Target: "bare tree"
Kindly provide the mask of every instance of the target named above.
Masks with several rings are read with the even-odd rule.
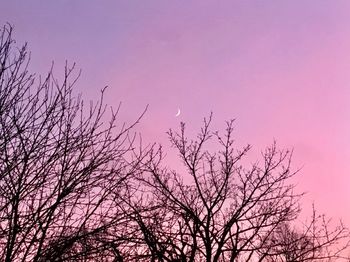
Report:
[[[103,102],[103,90],[99,101],[86,106],[80,95],[74,96],[73,87],[77,79],[74,75],[74,66],[65,68],[64,76],[61,82],[54,78],[51,70],[43,80],[28,72],[29,59],[26,44],[21,48],[14,47],[11,25],[5,25],[0,32],[0,261],[86,261],[106,254],[106,261],[113,259],[118,262],[118,240],[123,241],[114,231],[114,243],[108,240],[110,228],[125,228],[128,220],[116,205],[118,195],[123,195],[130,175],[137,166],[137,162],[128,157],[128,153],[132,148],[133,142],[128,133],[136,122],[130,125],[117,125],[117,113],[112,110],[108,119],[106,112],[107,108]]]
[[[181,129],[179,133],[170,130],[168,134],[172,144],[178,152],[182,162],[187,171],[181,174],[162,165],[163,149],[154,147],[144,165],[139,181],[141,190],[129,205],[133,208],[133,226],[141,231],[135,239],[135,251],[138,256],[138,261],[205,261],[209,262],[226,261],[267,261],[272,258],[261,255],[263,251],[270,250],[273,246],[270,236],[278,234],[283,226],[295,220],[300,212],[299,201],[302,194],[295,193],[290,180],[296,173],[291,170],[291,153],[287,151],[279,151],[274,144],[262,153],[262,161],[254,163],[250,168],[244,168],[241,163],[251,146],[238,150],[234,147],[233,132],[233,121],[228,122],[225,134],[221,136],[218,132],[210,132],[211,116],[204,124],[196,140],[189,140],[185,134],[185,125],[181,123]],[[338,240],[347,237],[345,227],[338,227],[330,235],[317,234],[312,241],[324,241],[318,250],[334,245]],[[216,151],[210,150],[214,139],[221,148]],[[317,252],[314,257],[322,256],[322,252]],[[284,259],[275,261],[298,261]],[[327,224],[321,229],[328,230]],[[280,237],[279,241],[285,241]]]
[[[185,125],[181,124],[180,132],[168,131],[170,141],[177,151],[186,171],[181,173],[165,167],[162,147],[135,145],[135,137],[128,134],[139,119],[129,125],[117,125],[118,110],[107,116],[107,108],[103,102],[104,89],[99,101],[86,106],[80,95],[74,96],[73,88],[78,78],[74,76],[74,66],[65,68],[63,81],[59,81],[54,77],[51,69],[46,78],[42,79],[30,74],[28,68],[29,60],[26,45],[19,49],[14,46],[11,26],[5,25],[0,32],[0,260],[5,262],[20,261],[172,261],[205,261],[209,262],[230,261],[302,261],[329,260],[341,257],[341,253],[347,246],[348,233],[345,226],[331,227],[326,220],[315,215],[308,226],[294,230],[293,223],[300,213],[299,201],[303,194],[296,193],[290,180],[296,173],[291,170],[291,152],[278,150],[275,144],[262,153],[261,159],[247,168],[243,167],[243,160],[250,148],[236,149],[233,138],[233,121],[229,121],[224,135],[210,130],[211,117],[205,122],[196,140],[189,140],[185,133]]]
[[[303,223],[296,228],[296,225],[292,226],[291,223],[284,223],[278,226],[273,232],[268,235],[268,239],[269,245],[267,245],[266,249],[261,249],[260,261],[277,262],[294,262],[317,261],[345,261],[346,258],[343,253],[349,246],[349,232],[341,222],[334,227],[334,223],[332,223],[331,219],[326,219],[325,215],[318,215],[313,207],[312,217],[310,221]]]

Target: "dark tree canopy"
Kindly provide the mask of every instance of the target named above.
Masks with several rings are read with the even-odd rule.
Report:
[[[185,175],[162,166],[162,149],[153,149],[144,165],[144,169],[138,181],[143,192],[129,204],[135,208],[134,221],[140,229],[140,239],[144,239],[137,249],[139,257],[146,256],[145,261],[209,261],[327,261],[341,257],[341,253],[349,244],[345,242],[338,245],[338,241],[347,239],[349,231],[341,224],[332,230],[327,222],[314,214],[312,218],[302,231],[294,231],[292,227],[300,212],[300,200],[302,194],[295,193],[295,189],[289,179],[297,174],[291,170],[291,155],[289,151],[278,150],[275,144],[265,150],[260,160],[248,167],[242,166],[241,162],[250,148],[236,149],[233,138],[233,121],[228,122],[224,134],[210,131],[211,116],[208,120],[204,120],[204,125],[195,140],[187,139],[185,132],[185,125],[182,123],[180,133],[168,131],[169,138],[187,171]],[[213,139],[221,148],[213,153],[207,145]]]
[[[51,70],[43,80],[29,73],[28,66],[29,59],[26,45],[19,49],[15,48],[12,36],[12,27],[7,25],[2,28],[0,38],[0,255],[0,261],[75,261],[79,256],[94,257],[106,252],[115,252],[113,244],[103,237],[111,226],[124,226],[126,219],[114,203],[118,194],[123,194],[128,179],[137,163],[129,160],[126,156],[133,146],[128,134],[132,126],[116,125],[117,113],[111,111],[108,123],[104,123],[107,108],[103,103],[103,90],[99,102],[86,105],[80,96],[74,96],[73,87],[77,79],[73,75],[73,68],[66,67],[62,83],[55,79]]]
[[[181,172],[168,168],[163,157],[165,153],[161,146],[136,144],[132,129],[139,119],[129,125],[117,122],[118,111],[109,110],[103,101],[104,89],[98,102],[85,103],[81,96],[74,93],[77,76],[73,66],[66,66],[62,82],[55,79],[52,68],[44,79],[30,73],[27,46],[16,48],[12,35],[12,26],[6,25],[0,30],[0,261],[26,261],[195,261],[218,262],[265,261],[269,262],[338,261],[345,259],[349,239],[348,230],[340,223],[335,226],[314,211],[310,220],[302,225],[298,219],[302,194],[298,193],[290,179],[298,173],[291,169],[291,152],[278,149],[275,143],[263,152],[260,160],[250,166],[242,165],[250,146],[240,149],[236,148],[233,138],[233,121],[228,121],[224,134],[211,131],[211,115],[204,123],[196,139],[192,140],[185,135],[185,124],[181,123],[180,132],[169,130],[169,139],[185,169]],[[218,145],[218,151],[207,145],[213,142]]]

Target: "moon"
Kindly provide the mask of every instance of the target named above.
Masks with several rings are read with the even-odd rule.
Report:
[[[174,116],[177,117],[181,114],[181,112],[179,108],[178,107],[178,111],[176,115]]]

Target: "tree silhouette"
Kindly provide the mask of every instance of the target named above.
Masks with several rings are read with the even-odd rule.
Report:
[[[0,260],[8,262],[13,261],[79,261],[78,258],[98,257],[104,252],[116,252],[115,247],[104,238],[111,227],[124,227],[128,218],[115,205],[117,194],[123,194],[125,186],[137,163],[130,160],[127,156],[134,143],[128,134],[135,123],[130,125],[117,125],[117,112],[112,111],[107,121],[106,107],[103,103],[103,90],[99,102],[86,106],[81,96],[74,96],[73,87],[78,77],[73,76],[74,65],[70,68],[66,66],[62,83],[55,79],[51,70],[44,79],[38,78],[28,72],[29,59],[26,45],[19,49],[14,46],[11,25],[5,25],[0,32]]]
[[[58,261],[170,261],[204,261],[209,262],[230,261],[234,262],[249,261],[273,262],[333,261],[342,257],[348,246],[349,232],[341,223],[333,227],[324,216],[317,216],[315,210],[308,224],[295,223],[300,211],[300,199],[303,194],[297,193],[290,179],[297,173],[291,170],[291,151],[278,150],[275,143],[262,153],[261,160],[249,165],[244,164],[244,159],[250,148],[236,149],[233,138],[233,121],[229,121],[224,134],[210,131],[211,116],[204,123],[196,139],[187,138],[183,122],[179,132],[168,131],[170,142],[177,151],[185,170],[181,172],[175,171],[166,166],[163,147],[135,145],[135,135],[129,134],[139,119],[129,125],[117,123],[118,110],[109,112],[103,101],[104,90],[102,90],[100,100],[87,106],[80,95],[74,95],[73,89],[79,75],[75,76],[74,67],[66,65],[63,80],[59,81],[54,77],[52,68],[44,79],[29,73],[29,60],[27,46],[15,48],[11,25],[5,25],[0,32],[0,261]]]
[[[291,262],[318,261],[333,261],[336,259],[345,259],[342,253],[349,245],[348,232],[341,223],[334,228],[331,225],[331,220],[326,218],[323,214],[318,216],[314,208],[310,222],[303,223],[302,229],[294,227],[289,223],[280,224],[272,233],[268,235],[268,240],[269,244],[266,249],[259,250],[261,251],[260,261],[266,261],[270,262],[281,261]]]
[[[196,140],[187,139],[185,132],[185,125],[181,123],[181,129],[179,133],[170,130],[168,134],[171,142],[178,152],[180,158],[187,172],[183,174],[162,166],[163,150],[154,148],[145,164],[139,181],[142,192],[130,204],[134,209],[134,226],[140,229],[139,237],[143,242],[138,241],[139,261],[205,261],[209,262],[232,261],[307,261],[294,259],[302,257],[301,252],[307,253],[308,262],[323,258],[339,258],[339,252],[328,252],[326,257],[326,249],[335,245],[339,241],[348,237],[348,231],[344,226],[340,225],[331,231],[327,224],[318,225],[315,218],[311,224],[315,231],[308,230],[298,237],[298,245],[307,246],[295,248],[287,245],[289,233],[293,235],[285,226],[291,224],[297,217],[300,212],[299,201],[302,194],[295,193],[294,187],[289,181],[296,173],[291,170],[291,153],[287,151],[279,151],[274,143],[262,153],[262,161],[254,163],[250,168],[243,167],[241,163],[251,146],[238,150],[234,147],[233,132],[233,121],[228,122],[225,135],[210,131],[211,116],[204,124]],[[214,140],[221,147],[215,153],[206,146]],[[278,251],[279,257],[275,252],[277,247],[286,249]],[[349,245],[345,243],[341,248],[342,250]],[[288,251],[291,255],[292,259],[287,256]]]

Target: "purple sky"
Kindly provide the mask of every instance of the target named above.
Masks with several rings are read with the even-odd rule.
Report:
[[[332,216],[341,217],[350,225],[350,215],[347,209],[350,199],[350,1],[326,1],[322,0],[306,1],[217,1],[147,0],[103,1],[69,0],[49,1],[39,0],[25,1],[12,0],[2,2],[0,10],[0,23],[9,22],[15,26],[15,36],[19,44],[28,41],[32,56],[32,70],[44,74],[54,59],[57,78],[62,73],[65,60],[76,63],[83,73],[77,87],[87,99],[95,98],[102,87],[109,85],[106,102],[115,106],[122,102],[122,118],[133,121],[149,103],[149,109],[141,124],[143,136],[149,141],[165,141],[167,128],[176,127],[180,121],[185,121],[191,130],[200,127],[202,118],[214,112],[215,126],[222,127],[225,120],[236,118],[237,139],[240,144],[251,143],[256,153],[276,139],[280,147],[294,147],[294,166],[303,168],[298,178],[300,191],[308,191],[307,201],[314,200],[318,209]],[[179,118],[174,117],[179,107],[183,113]],[[308,201],[304,208],[311,208]]]

